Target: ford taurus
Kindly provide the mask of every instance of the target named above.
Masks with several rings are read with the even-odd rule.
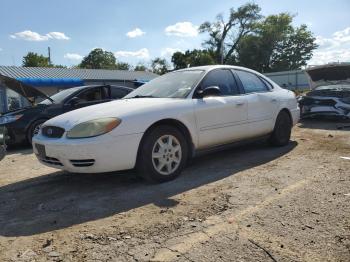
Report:
[[[292,126],[297,123],[300,113],[294,93],[281,88],[271,80],[256,72],[245,68],[232,66],[206,66],[183,69],[166,74],[153,80],[119,100],[76,110],[56,117],[44,123],[39,132],[33,139],[34,152],[41,163],[71,172],[82,173],[95,173],[131,169],[135,168],[147,179],[160,182],[171,180],[178,176],[185,166],[189,158],[193,157],[199,152],[217,148],[237,142],[266,137],[273,146],[283,146],[289,143]]]

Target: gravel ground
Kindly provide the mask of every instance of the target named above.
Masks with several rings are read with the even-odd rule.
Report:
[[[281,148],[272,148],[261,142],[200,157],[194,160],[177,180],[163,184],[148,184],[131,172],[114,174],[69,174],[40,165],[36,160],[30,149],[13,150],[0,164],[0,261],[301,261],[350,261],[350,160],[340,157],[350,157],[350,129],[338,130],[335,122],[308,121],[294,127],[292,140],[288,146]]]

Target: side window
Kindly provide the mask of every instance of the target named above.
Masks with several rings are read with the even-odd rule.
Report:
[[[93,88],[84,92],[83,92],[77,96],[81,101],[82,102],[87,102],[100,100],[104,99],[104,95],[102,91],[103,91],[101,87],[97,88]]]
[[[238,87],[232,73],[228,70],[224,69],[217,69],[219,70],[214,70],[209,72],[205,77],[200,86],[201,89],[212,86],[218,86],[220,89],[223,96],[237,95],[239,92]]]
[[[125,90],[121,88],[113,87],[111,87],[111,98],[114,99],[118,99],[123,97],[129,93]]]
[[[238,70],[235,71],[241,81],[246,93],[260,92],[264,92],[268,91],[268,88],[267,87],[262,81],[259,77],[252,73],[244,71]]]

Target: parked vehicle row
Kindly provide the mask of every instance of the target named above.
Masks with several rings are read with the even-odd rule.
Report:
[[[62,91],[50,97],[47,96],[35,88],[21,83],[13,79],[2,76],[0,76],[8,87],[25,97],[29,99],[31,106],[21,108],[4,113],[0,118],[0,124],[6,125],[9,138],[7,142],[9,145],[31,142],[33,135],[37,134],[42,124],[49,119],[64,113],[77,109],[122,98],[134,89],[122,86],[104,85],[95,85],[74,87]]]
[[[300,113],[294,93],[281,88],[271,80],[256,72],[245,68],[232,66],[206,66],[185,69],[168,73],[149,82],[127,95],[123,99],[78,109],[58,116],[45,122],[33,139],[34,152],[41,163],[53,167],[76,173],[96,173],[137,168],[145,178],[160,182],[171,180],[178,176],[185,166],[188,159],[200,152],[219,148],[237,142],[266,137],[272,145],[281,146],[288,144],[292,126],[297,123]]]

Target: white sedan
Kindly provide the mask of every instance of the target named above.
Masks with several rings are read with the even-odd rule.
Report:
[[[300,113],[294,93],[281,88],[269,79],[259,73],[245,68],[233,66],[204,66],[175,71],[154,79],[120,100],[83,108],[58,116],[44,123],[39,133],[33,139],[33,149],[40,162],[49,166],[77,173],[97,173],[131,169],[136,168],[145,178],[160,182],[171,180],[178,176],[185,166],[188,159],[195,156],[198,152],[217,148],[237,142],[260,138],[268,138],[272,145],[281,146],[288,144],[290,138],[292,126],[298,122]]]

